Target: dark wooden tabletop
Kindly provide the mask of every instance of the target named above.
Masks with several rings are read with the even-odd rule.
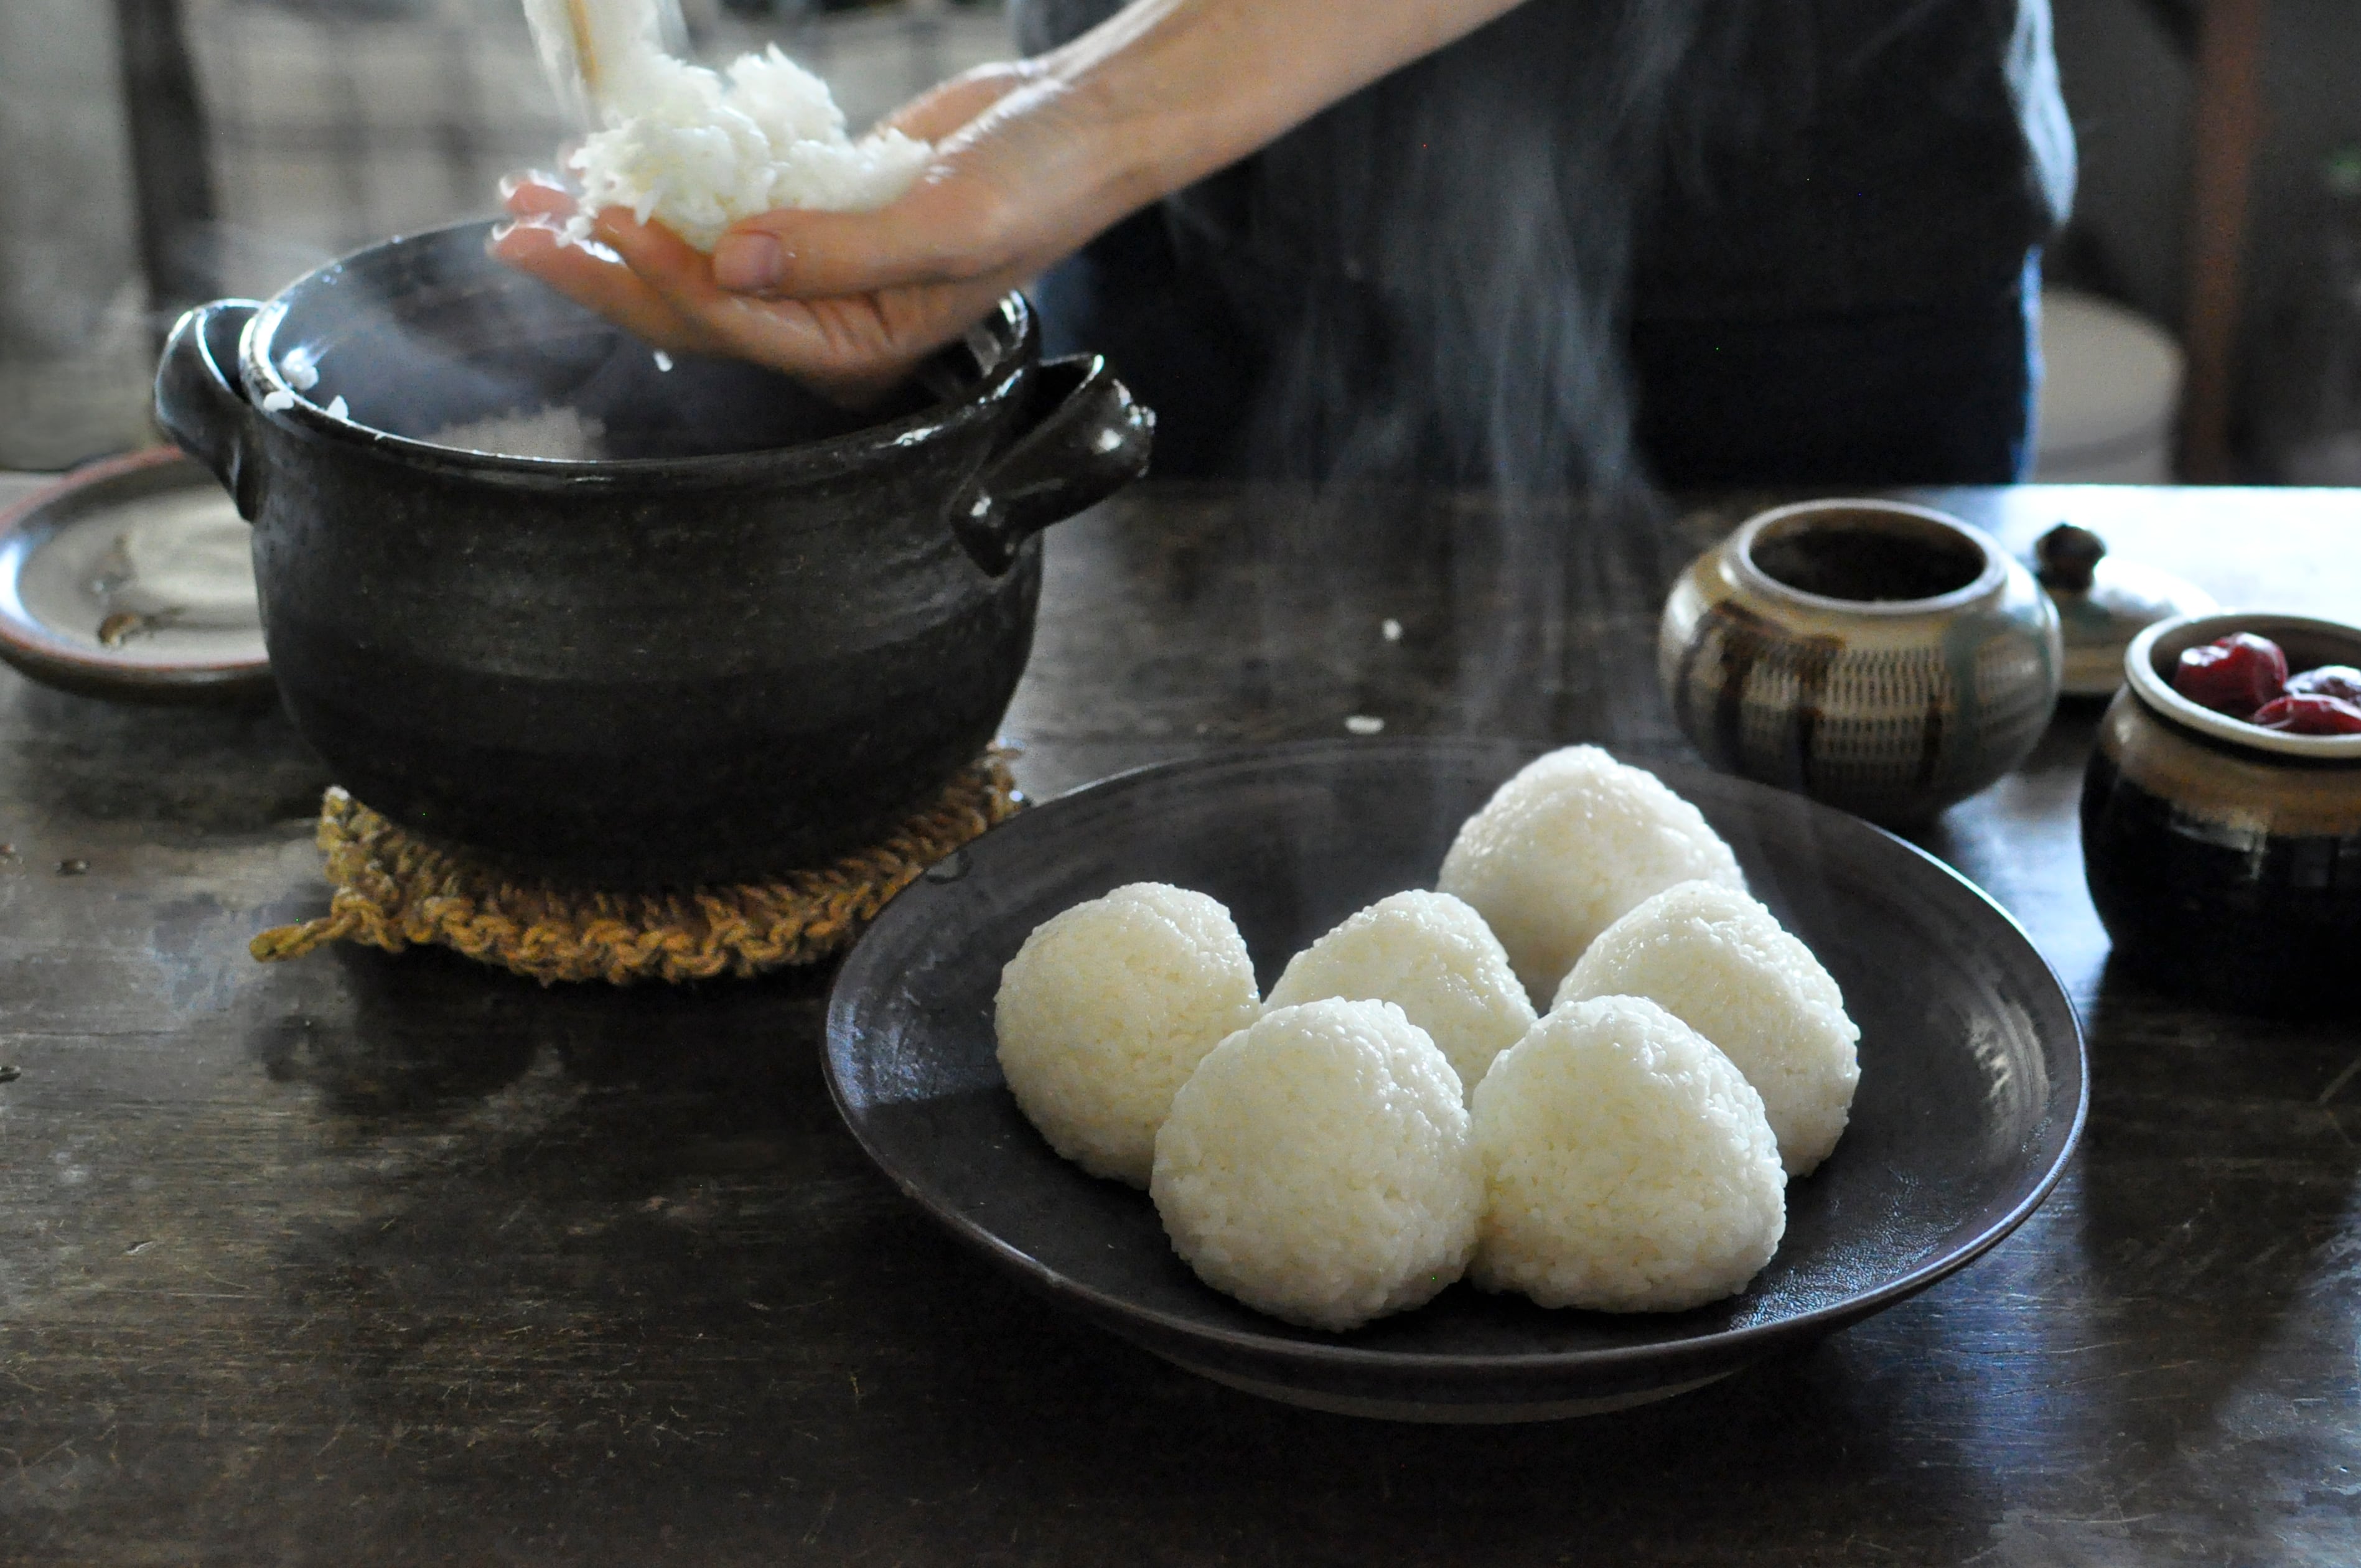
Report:
[[[828,1103],[816,1058],[825,973],[680,990],[544,989],[438,955],[339,951],[265,968],[246,955],[252,933],[325,906],[310,824],[325,775],[276,714],[133,709],[50,692],[0,674],[0,1562],[11,1564],[735,1563],[1361,1564],[2352,1564],[2361,1550],[2361,1023],[2264,1024],[2181,1005],[2113,972],[2081,879],[2072,806],[2094,715],[2070,709],[2026,766],[1922,836],[2017,915],[2065,980],[2089,1027],[2094,1097],[2081,1151],[2046,1209],[1968,1272],[1809,1351],[1672,1402],[1606,1418],[1496,1429],[1385,1425],[1268,1404],[1188,1376],[1049,1308],[973,1261],[868,1167]],[[1730,507],[1657,523],[1150,487],[1056,532],[1037,656],[1007,723],[1029,788],[1048,795],[1136,763],[1247,740],[1336,735],[1357,715],[1387,731],[1603,740],[1641,757],[1687,754],[1653,688],[1653,617],[1673,572],[1739,515]],[[1943,495],[2016,546],[2067,517],[2239,604],[2361,612],[2361,493],[2028,489]]]

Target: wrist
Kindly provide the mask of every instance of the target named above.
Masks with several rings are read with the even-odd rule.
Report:
[[[1237,68],[1240,8],[1235,0],[1136,0],[1110,21],[1042,57],[1045,83],[1053,83],[1081,150],[1081,161],[1109,223],[1253,152],[1286,123],[1272,125],[1268,77]]]

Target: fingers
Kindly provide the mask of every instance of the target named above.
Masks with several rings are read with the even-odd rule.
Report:
[[[501,177],[499,189],[506,210],[518,218],[555,218],[562,220],[572,216],[576,210],[575,201],[557,176],[535,170]]]
[[[606,208],[592,222],[596,244],[571,243],[563,235],[566,215],[542,211],[565,193],[522,180],[507,194],[512,208],[524,207],[526,214],[495,230],[489,248],[496,259],[532,276],[654,346],[692,353],[733,355],[794,376],[848,406],[860,407],[896,384],[928,354],[955,338],[1017,279],[987,272],[912,287],[880,289],[864,284],[829,297],[760,298],[725,289],[716,280],[714,262],[661,224],[639,222],[627,208]],[[876,225],[878,214],[791,213],[772,214],[802,242]]]
[[[961,280],[994,269],[999,258],[987,246],[975,242],[984,229],[965,214],[969,194],[931,185],[924,175],[919,184],[886,208],[862,214],[786,209],[763,214],[732,226],[713,253],[713,274],[719,283],[737,292],[804,299],[828,298],[898,287]]]
[[[595,214],[592,230],[597,238],[612,247],[632,270],[652,282],[675,277],[689,279],[708,272],[707,258],[662,223],[640,221],[629,208],[608,207]]]
[[[653,346],[689,352],[710,352],[710,344],[691,322],[684,321],[657,290],[617,260],[605,258],[596,250],[567,241],[557,225],[544,220],[525,220],[496,227],[489,249],[494,258],[533,277],[585,307],[610,320]]]
[[[627,210],[613,207],[598,214],[594,232],[621,258],[633,280],[653,293],[674,317],[691,324],[722,349],[793,374],[810,376],[873,369],[878,357],[822,327],[809,306],[801,302],[756,300],[723,289],[716,282],[709,260],[660,224],[641,223]]]
[[[639,223],[624,209],[610,209],[598,214],[597,232],[671,312],[712,345],[707,351],[736,354],[802,379],[851,405],[897,383],[923,356],[954,338],[1009,285],[1000,280],[975,280],[964,284],[879,291],[851,291],[840,297],[761,299],[726,290],[718,284],[707,258],[659,225]]]

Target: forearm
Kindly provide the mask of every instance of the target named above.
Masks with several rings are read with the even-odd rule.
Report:
[[[1516,7],[1522,0],[1140,0],[1106,22],[1040,59],[1045,85],[1069,95],[1076,124],[1090,140],[1087,165],[1094,171],[1098,200],[1115,212],[1130,211],[1234,162],[1346,95]]]

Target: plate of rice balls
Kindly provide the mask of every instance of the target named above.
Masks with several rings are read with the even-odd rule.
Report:
[[[1900,839],[1797,795],[1699,770],[1624,762],[1602,749],[1417,739],[1307,743],[1209,756],[1117,776],[1047,803],[983,835],[894,900],[847,959],[830,997],[825,1071],[861,1146],[912,1199],[997,1266],[1157,1354],[1237,1388],[1346,1414],[1445,1421],[1528,1420],[1609,1410],[1688,1391],[1898,1302],[1982,1255],[2036,1209],[2064,1168],[2087,1104],[2082,1041],[2070,1000],[2019,927],[1971,883]]]

